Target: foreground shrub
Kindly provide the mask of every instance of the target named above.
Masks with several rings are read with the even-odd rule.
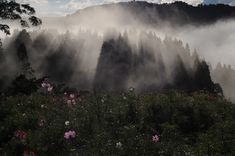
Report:
[[[1,96],[0,102],[0,155],[95,155],[177,155],[181,156],[186,155],[235,155],[235,106],[222,98],[217,96],[199,92],[189,96],[183,93],[173,91],[165,94],[156,93],[140,94],[136,94],[132,91],[118,94],[110,93],[105,93],[87,94],[83,96],[79,94],[68,94],[38,93],[28,96],[19,96],[11,97]]]

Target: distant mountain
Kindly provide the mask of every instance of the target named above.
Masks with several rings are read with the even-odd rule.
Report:
[[[235,1],[233,0],[204,0],[204,2],[202,3],[207,4],[226,4],[234,6],[235,5]]]
[[[93,20],[101,20],[109,14],[109,18],[112,14],[115,17],[112,17],[126,24],[131,21],[136,20],[134,21],[142,22],[146,24],[157,25],[165,23],[175,26],[189,25],[190,24],[196,25],[211,24],[219,20],[223,20],[230,19],[235,17],[235,7],[227,5],[222,4],[212,5],[205,5],[201,4],[197,6],[192,6],[186,3],[182,2],[177,2],[169,4],[159,4],[151,3],[140,1],[136,2],[124,2],[113,4],[107,4],[99,6],[95,6],[80,10],[75,13],[65,18],[73,19],[73,21],[75,17],[78,21],[82,22],[88,18],[92,21]],[[116,15],[120,13],[124,13],[120,15]]]

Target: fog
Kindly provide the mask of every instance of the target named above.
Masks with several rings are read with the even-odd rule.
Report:
[[[101,34],[103,34],[109,30],[113,29],[119,32],[123,32],[129,30],[153,32],[159,37],[164,38],[165,36],[169,36],[181,40],[186,44],[187,43],[189,44],[192,51],[197,50],[197,52],[200,56],[208,61],[215,67],[218,62],[225,64],[230,65],[235,69],[235,64],[234,43],[235,33],[234,28],[235,24],[235,20],[220,20],[213,24],[197,26],[194,26],[189,24],[185,26],[172,26],[166,21],[159,21],[160,24],[156,25],[147,24],[142,22],[143,17],[137,18],[128,11],[122,8],[117,6],[118,7],[103,9],[98,8],[96,9],[86,10],[82,12],[78,12],[77,14],[68,16],[64,19],[53,20],[51,19],[45,19],[44,22],[43,28],[53,28],[65,31],[67,30],[76,32],[78,30],[87,30]],[[132,38],[136,40],[136,37]]]
[[[235,25],[235,20],[231,20],[227,21],[220,21],[212,25],[207,26],[195,27],[185,27],[181,29],[177,29],[177,31],[173,30],[170,30],[170,35],[174,36],[179,39],[180,39],[185,43],[189,43],[189,44],[192,49],[196,49],[198,53],[201,57],[206,59],[208,61],[215,67],[218,62],[221,62],[222,64],[231,65],[234,69],[235,67],[235,54],[234,50],[235,46],[234,42],[235,38],[235,33],[234,29]]]
[[[166,21],[157,20],[159,24],[151,24],[144,22],[145,16],[136,18],[131,12],[121,7],[111,7],[85,10],[66,17],[43,19],[43,26],[36,28],[32,28],[28,30],[30,35],[25,42],[30,64],[35,71],[36,77],[49,76],[53,75],[55,80],[61,83],[67,82],[70,86],[74,86],[80,89],[91,89],[95,83],[102,81],[102,85],[108,86],[107,90],[113,90],[120,85],[125,89],[130,87],[134,87],[140,90],[144,90],[150,86],[158,90],[166,86],[170,88],[175,85],[175,77],[177,77],[177,68],[186,70],[187,75],[191,75],[195,72],[193,52],[196,51],[200,59],[204,60],[212,65],[211,72],[213,72],[218,62],[235,67],[235,59],[234,46],[235,33],[234,28],[235,24],[234,20],[219,21],[213,24],[197,26],[190,25],[180,26],[173,26]],[[10,68],[11,74],[5,75],[13,75],[19,71],[19,65],[14,61],[13,53],[18,50],[13,48],[15,44],[15,40],[19,38],[19,32],[14,32],[11,37],[5,38],[4,43],[4,49],[10,53],[7,56],[7,64]],[[102,60],[103,53],[105,57],[110,49],[105,49],[105,42],[109,46],[114,46],[114,55],[110,54],[109,58],[122,56],[120,60],[124,60],[124,64],[117,67],[108,60]],[[231,92],[235,91],[232,86],[224,85],[226,80],[216,78],[217,73],[212,73],[212,79],[216,83],[220,83],[224,91],[227,98],[233,99],[235,95]],[[141,61],[141,56],[143,59],[142,66],[137,63],[137,66],[133,65],[135,61]],[[122,84],[112,85],[121,80]],[[114,82],[108,83],[112,79],[118,79]],[[179,61],[183,63],[183,67],[179,66]],[[127,54],[119,53],[116,49]],[[107,70],[114,70],[107,74]],[[134,55],[136,60],[131,60]],[[143,56],[140,53],[146,51]],[[99,75],[105,71],[106,73]],[[113,61],[118,61],[114,58]]]

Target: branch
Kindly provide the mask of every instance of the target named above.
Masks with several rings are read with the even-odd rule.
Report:
[[[10,27],[8,25],[4,24],[0,24],[0,31],[3,31],[6,35],[10,35]]]
[[[42,24],[42,23],[41,19],[40,19],[35,16],[33,16],[35,13],[35,9],[28,4],[21,4],[14,2],[10,1],[12,2],[6,1],[8,2],[4,2],[0,3],[0,18],[6,20],[8,19],[13,20],[19,20],[21,26],[25,27],[29,27],[29,25],[27,21],[23,19],[22,19],[21,15],[24,14],[28,15],[29,17],[28,19],[32,26],[37,26]],[[8,25],[2,24],[0,26],[0,31],[2,31],[6,34],[9,35],[10,33],[10,29]]]
[[[23,7],[26,12],[26,14],[31,15],[35,14],[36,13],[34,8],[30,6],[28,5],[30,4],[22,4],[21,6]]]

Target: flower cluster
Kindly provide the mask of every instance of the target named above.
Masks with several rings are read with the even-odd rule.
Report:
[[[81,101],[81,98],[77,97],[79,96],[74,96],[76,95],[71,93],[71,94],[64,93],[64,98],[66,103],[69,105],[73,104],[74,105],[78,102],[76,101]]]
[[[25,140],[26,139],[28,134],[26,132],[19,130],[18,129],[15,133],[15,136],[20,139],[23,140]]]
[[[53,88],[52,84],[49,83],[47,79],[41,83],[42,88],[46,89],[48,92],[52,92]]]
[[[74,131],[67,131],[69,132],[65,132],[64,137],[65,139],[69,139],[77,137],[76,136],[76,132]]]

